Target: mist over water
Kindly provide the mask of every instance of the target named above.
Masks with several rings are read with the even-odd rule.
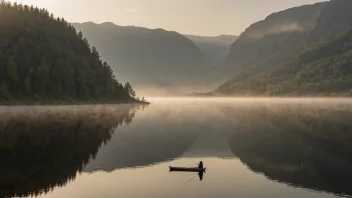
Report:
[[[37,197],[117,197],[198,197],[328,197],[351,196],[352,158],[352,102],[348,99],[310,98],[300,99],[294,98],[147,98],[153,104],[149,106],[123,105],[102,106],[26,107],[0,107],[1,122],[0,127],[0,151],[2,155],[0,162],[2,179],[0,179],[0,196],[26,197],[30,195]],[[202,160],[207,170],[201,181],[196,173],[169,173],[169,166],[194,167]]]
[[[147,99],[153,103],[161,104],[165,103],[169,103],[173,102],[179,104],[179,103],[206,104],[206,103],[210,104],[219,105],[224,104],[243,105],[247,105],[252,106],[257,105],[267,105],[284,104],[291,105],[302,104],[309,105],[310,107],[318,105],[322,108],[329,108],[332,106],[341,106],[348,105],[352,104],[352,100],[348,98],[333,98],[313,97],[309,98],[295,97],[292,98],[288,97],[279,98],[281,97],[175,97],[169,96],[171,97],[148,97]]]

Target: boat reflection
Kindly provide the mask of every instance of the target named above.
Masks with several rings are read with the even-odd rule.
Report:
[[[204,173],[206,173],[205,170],[201,171],[190,171],[192,170],[186,171],[172,170],[170,168],[170,172],[182,172],[193,173],[197,173],[198,177],[199,175],[199,180],[202,181],[204,177]],[[188,182],[192,180],[194,177],[192,177]]]

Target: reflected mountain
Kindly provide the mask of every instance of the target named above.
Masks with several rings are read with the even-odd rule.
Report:
[[[190,114],[180,114],[176,111],[171,111],[168,109],[157,110],[153,109],[153,115],[158,115],[157,118],[146,117],[137,119],[133,124],[127,127],[121,127],[113,136],[107,145],[101,148],[95,159],[87,165],[83,172],[93,173],[97,171],[112,172],[119,169],[140,168],[154,165],[181,158],[217,157],[224,158],[235,158],[227,142],[227,138],[226,133],[222,133],[224,131],[217,132],[217,124],[206,119],[199,121],[194,120],[194,115]],[[221,118],[219,119],[219,125],[226,126]],[[198,174],[200,180],[203,180],[203,173]]]
[[[202,135],[197,138],[193,145],[189,148],[183,153],[182,157],[186,157],[188,158],[195,157],[199,158],[200,157],[215,157],[231,159],[229,158],[235,158],[235,156],[229,146],[226,133],[213,132],[211,133],[207,133]]]
[[[19,197],[38,196],[49,192],[56,187],[61,187],[74,180],[77,174],[80,173],[90,160],[94,159],[100,147],[109,141],[116,128],[120,125],[132,123],[131,122],[136,112],[141,106],[127,105],[120,105],[116,106],[84,106],[76,107],[72,106],[62,107],[8,107],[0,108],[0,187],[0,197]]]
[[[190,123],[189,125],[186,124],[181,127],[177,123],[165,122],[157,123],[146,120],[141,123],[135,123],[131,126],[125,127],[121,130],[115,133],[109,144],[101,149],[97,158],[88,165],[84,171],[88,172],[101,171],[109,172],[118,169],[141,167],[147,166],[163,162],[172,160],[181,156],[195,141],[199,134],[196,127]]]
[[[233,109],[225,108],[223,110],[227,115],[235,119],[238,123],[229,137],[229,144],[234,154],[253,171],[264,174],[267,178],[293,186],[336,194],[342,196],[352,195],[352,114],[350,109],[343,109],[335,110],[301,107],[284,108],[282,109],[269,106],[258,108],[237,108]]]
[[[160,110],[153,106],[153,116],[158,115],[157,117],[148,116],[138,120],[132,125],[128,127],[124,127],[115,133],[108,145],[102,148],[94,161],[92,161],[83,171],[88,172],[102,171],[109,172],[119,169],[142,167],[148,166],[185,157],[210,157],[233,158],[234,156],[230,148],[227,143],[226,133],[221,133],[226,130],[218,132],[217,123],[209,122],[209,118],[196,120],[191,112],[185,112],[181,113],[177,110],[171,111],[167,108],[163,108]],[[226,126],[222,118],[218,118],[219,125]]]

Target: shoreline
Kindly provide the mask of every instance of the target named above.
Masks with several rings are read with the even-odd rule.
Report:
[[[145,101],[140,101],[136,100],[128,101],[114,101],[108,100],[104,101],[84,100],[71,100],[66,101],[62,100],[47,100],[29,101],[15,100],[5,101],[1,101],[0,99],[0,106],[41,106],[62,105],[110,105],[131,104],[149,105],[152,103]]]
[[[187,94],[186,97],[201,98],[246,98],[352,98],[352,95],[343,93],[345,94],[325,94],[311,95],[307,94],[297,95],[235,95],[217,94]]]

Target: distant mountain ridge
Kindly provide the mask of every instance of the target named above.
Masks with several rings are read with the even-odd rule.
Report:
[[[211,62],[211,63],[216,65],[221,64],[224,59],[226,56],[230,51],[230,47],[233,42],[235,42],[238,37],[239,36],[229,35],[221,35],[212,37],[210,36],[204,36],[188,35],[184,35],[188,38],[194,42],[201,50],[207,57]]]
[[[235,42],[238,37],[239,36],[233,35],[225,35],[225,34],[217,36],[207,36],[189,35],[185,35],[187,34],[183,35],[195,42],[204,42],[215,43],[219,44],[226,45],[230,46],[233,42]]]
[[[124,27],[109,23],[96,24],[91,22],[80,24],[75,22],[73,26],[84,34],[93,45],[96,46],[104,60],[107,60],[111,65],[117,77],[123,80],[129,80],[138,91],[138,87],[157,87],[171,89],[194,84],[201,79],[201,71],[207,70],[210,66],[206,57],[193,42],[177,32],[162,30],[164,29],[149,29],[140,27],[128,26]]]

